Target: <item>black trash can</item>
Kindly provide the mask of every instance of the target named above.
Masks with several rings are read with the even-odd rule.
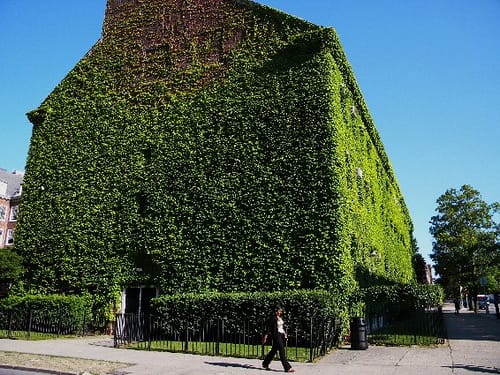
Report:
[[[366,350],[368,347],[367,335],[366,328],[366,324],[364,318],[360,317],[356,317],[351,319],[350,324],[350,331],[351,349],[360,350]]]

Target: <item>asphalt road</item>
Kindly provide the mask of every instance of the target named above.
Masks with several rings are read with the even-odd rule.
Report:
[[[4,368],[0,368],[0,375],[35,375],[46,374],[47,372],[27,371],[23,370],[19,370]]]

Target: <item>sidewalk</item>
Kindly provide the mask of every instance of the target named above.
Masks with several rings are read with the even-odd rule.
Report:
[[[454,315],[453,305],[445,305],[443,309],[449,337],[447,343],[435,348],[405,347],[381,347],[371,346],[366,350],[352,350],[348,347],[336,350],[317,363],[292,363],[298,374],[309,375],[325,375],[329,374],[358,375],[462,375],[474,373],[500,374],[500,322],[493,313],[488,315],[483,311],[477,314],[462,309],[460,315]],[[152,352],[118,349],[113,348],[113,339],[105,337],[98,338],[67,339],[44,341],[0,340],[0,351],[49,355],[110,361],[124,363],[124,367],[114,373],[125,375],[200,375],[264,374],[260,361],[255,359],[247,359],[201,356],[160,352]],[[272,372],[282,372],[280,361],[276,361],[271,364]]]

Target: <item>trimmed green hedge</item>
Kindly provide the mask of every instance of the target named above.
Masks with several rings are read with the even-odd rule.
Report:
[[[323,289],[348,298],[361,286],[369,285],[375,279],[405,283],[413,281],[411,221],[390,164],[334,29],[322,28],[250,2],[188,0],[184,2],[181,14],[172,1],[124,2],[107,15],[102,39],[95,45],[37,110],[28,115],[34,126],[24,182],[21,212],[16,233],[16,249],[24,258],[28,289],[45,293],[90,293],[102,299],[102,306],[116,299],[116,292],[129,285],[154,284],[165,294],[184,292],[242,292]],[[169,20],[168,27],[156,24],[159,18]]]
[[[228,325],[239,324],[243,321],[248,321],[260,324],[270,317],[273,313],[276,305],[282,306],[285,313],[285,320],[288,327],[309,327],[312,317],[316,323],[324,318],[335,318],[343,336],[348,332],[350,318],[357,316],[363,316],[367,313],[382,312],[389,308],[396,314],[415,311],[428,307],[434,307],[441,306],[443,302],[443,291],[440,286],[411,284],[407,285],[394,285],[376,286],[359,290],[348,300],[344,294],[338,295],[330,292],[319,290],[306,290],[287,292],[220,293],[208,293],[202,294],[188,293],[162,296],[153,300],[152,305],[152,314],[161,318],[163,322],[176,327],[184,327],[186,322],[193,323],[215,319],[224,319]]]
[[[48,324],[55,324],[63,331],[68,332],[75,328],[75,332],[81,331],[85,325],[90,323],[92,319],[91,301],[89,297],[50,295],[46,296],[36,295],[28,295],[24,296],[14,296],[3,299],[0,299],[0,312],[5,313],[11,313],[18,317],[31,313],[30,318],[34,321],[39,320],[39,325]]]
[[[225,293],[214,293],[196,294],[192,293],[171,295],[165,295],[153,300],[152,307],[152,314],[161,318],[161,321],[174,327],[184,327],[186,323],[195,325],[201,321],[208,321],[216,319],[223,319],[226,326],[241,326],[245,323],[252,327],[258,327],[258,334],[262,333],[263,324],[274,314],[275,306],[280,305],[284,311],[284,319],[289,330],[298,329],[309,334],[312,321],[316,326],[326,319],[335,318],[338,329],[346,333],[349,323],[349,314],[346,301],[340,296],[335,297],[332,293],[318,290],[314,291],[300,290],[302,291],[282,292]]]
[[[324,291],[304,291],[280,292],[227,293],[213,293],[197,294],[191,293],[161,296],[152,301],[152,314],[163,317],[174,322],[192,321],[217,318],[222,318],[234,321],[243,320],[263,321],[273,315],[275,306],[279,305],[283,308],[289,323],[309,322],[311,317],[318,318],[336,316],[345,316],[345,302],[340,298],[335,298],[331,293]]]
[[[387,311],[387,308],[397,315],[404,315],[412,311],[424,309],[430,307],[438,307],[442,305],[444,300],[444,292],[442,287],[438,285],[409,284],[403,285],[380,285],[367,288],[362,291],[363,299],[365,302],[367,310],[371,313]]]

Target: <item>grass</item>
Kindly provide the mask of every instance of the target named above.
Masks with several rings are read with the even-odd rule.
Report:
[[[15,331],[1,330],[0,328],[0,339],[15,339],[35,341],[47,340],[59,338],[71,338],[76,336],[74,335],[59,335],[51,333],[30,332],[29,335],[27,331]]]
[[[391,323],[373,332],[368,335],[368,340],[370,344],[394,346],[406,346],[411,345],[430,346],[442,343],[444,338],[443,331],[442,322],[436,314],[421,314],[411,319]]]
[[[126,348],[140,350],[164,351],[173,352],[181,352],[193,354],[250,358],[262,358],[272,348],[268,344],[263,347],[260,345],[236,344],[232,343],[219,343],[218,345],[214,342],[188,342],[185,348],[186,343],[179,341],[162,341],[152,341],[150,348],[146,342],[138,342],[129,344]],[[287,347],[287,357],[290,361],[301,362],[308,362],[310,358],[310,349],[302,347]]]

